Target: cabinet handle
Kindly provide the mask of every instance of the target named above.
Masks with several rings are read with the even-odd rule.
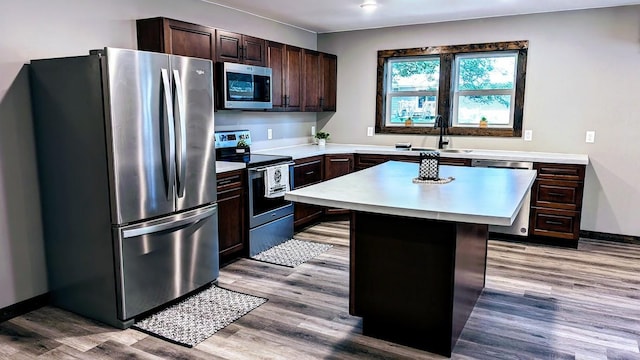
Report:
[[[287,107],[288,107],[289,97],[288,95],[284,95],[284,106]]]
[[[561,197],[564,195],[560,193],[550,193],[547,195],[557,197]]]
[[[330,159],[331,162],[348,162],[351,160],[349,159]]]
[[[308,171],[310,172],[306,172],[305,175],[311,175],[315,173],[315,171]]]
[[[547,220],[545,222],[546,224],[555,225],[563,225],[563,223],[559,221]]]
[[[322,97],[320,97],[319,100],[320,107],[324,107],[324,98]]]

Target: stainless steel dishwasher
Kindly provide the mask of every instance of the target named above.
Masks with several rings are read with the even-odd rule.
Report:
[[[489,225],[489,231],[499,233],[521,236],[528,236],[530,205],[531,194],[529,189],[526,195],[521,208],[512,225],[510,226],[501,226]],[[533,169],[533,162],[497,160],[483,160],[473,159],[471,166],[474,167],[500,168],[521,169]]]

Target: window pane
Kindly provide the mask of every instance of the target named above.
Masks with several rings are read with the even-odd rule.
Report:
[[[458,100],[458,115],[457,124],[463,126],[478,126],[482,117],[486,117],[489,127],[499,125],[509,125],[511,114],[511,95],[488,95],[486,96],[460,96]]]
[[[396,61],[390,61],[391,69],[391,92],[408,91],[437,91],[439,84],[439,59],[430,59],[428,60]]]
[[[436,114],[436,103],[437,99],[435,95],[433,96],[395,96],[391,97],[391,107],[389,124],[397,125],[404,124],[407,118],[411,117],[414,125],[425,124],[429,123],[433,124],[434,118]]]
[[[516,65],[516,54],[509,56],[481,57],[462,57],[458,59],[458,85],[457,89],[460,91],[467,90],[508,89],[514,89]]]

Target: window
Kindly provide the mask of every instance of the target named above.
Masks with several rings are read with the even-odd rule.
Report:
[[[487,120],[485,126],[489,128],[513,128],[513,108],[515,93],[515,80],[517,57],[517,52],[506,52],[504,53],[463,54],[455,56],[453,84],[453,105],[452,126],[480,127],[480,120]]]
[[[525,74],[528,41],[509,42],[417,48],[411,49],[383,50],[378,52],[378,71],[376,125],[376,133],[425,134],[436,134],[439,130],[433,128],[435,115],[441,115],[448,126],[449,135],[503,136],[520,137],[522,132]]]
[[[437,113],[437,95],[439,84],[439,57],[423,58],[393,59],[389,60],[389,67],[387,83],[390,87],[387,93],[386,120],[386,126],[406,126],[408,121],[415,126],[433,126],[435,117]]]

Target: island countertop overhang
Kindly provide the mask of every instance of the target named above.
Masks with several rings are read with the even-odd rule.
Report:
[[[445,184],[414,184],[411,180],[418,175],[418,164],[412,163],[390,161],[379,165],[313,185],[291,191],[285,194],[285,199],[296,202],[368,212],[392,215],[448,221],[507,226],[512,224],[523,203],[525,196],[533,184],[536,174],[536,170],[523,170],[444,166],[440,166],[440,178],[455,177],[452,182]]]

